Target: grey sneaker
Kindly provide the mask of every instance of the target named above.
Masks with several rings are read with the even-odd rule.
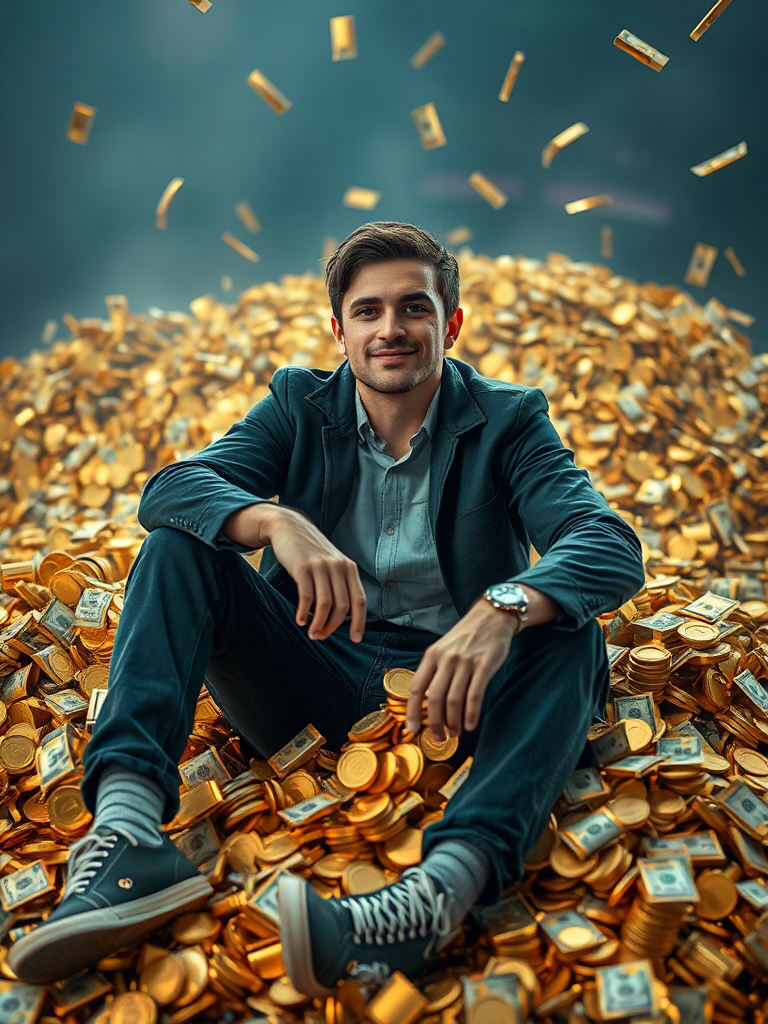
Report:
[[[288,975],[295,989],[309,996],[323,996],[332,992],[337,982],[352,977],[375,979],[381,984],[393,970],[413,978],[426,969],[440,950],[451,941],[457,932],[450,933],[445,897],[436,887],[433,878],[417,866],[405,871],[398,882],[371,894],[337,899],[322,899],[301,876],[285,873],[278,882],[278,903],[283,960]]]
[[[213,893],[211,886],[164,833],[161,847],[140,846],[130,835],[118,828],[101,828],[90,832],[71,847],[67,868],[67,878],[62,901],[46,921],[14,943],[8,954],[8,965],[21,981],[33,984],[44,984],[67,978],[105,956],[139,939],[166,921],[186,911],[200,907]]]

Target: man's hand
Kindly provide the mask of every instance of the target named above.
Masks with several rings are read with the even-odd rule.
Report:
[[[460,736],[463,725],[469,732],[477,726],[485,690],[490,680],[507,659],[513,638],[520,627],[518,616],[495,608],[482,598],[443,636],[425,650],[419,667],[412,681],[407,707],[406,728],[416,734],[422,725],[422,703],[425,692],[428,700],[428,722],[433,735],[439,740],[444,740],[446,727],[449,736]]]

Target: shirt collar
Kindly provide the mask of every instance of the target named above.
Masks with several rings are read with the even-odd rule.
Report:
[[[424,432],[431,441],[434,434],[441,388],[443,384],[440,384],[429,406],[422,426],[411,440],[415,442],[413,448]],[[355,401],[357,413],[357,425],[359,437],[363,441],[377,436],[371,426],[366,412],[361,401],[358,389],[355,386]]]

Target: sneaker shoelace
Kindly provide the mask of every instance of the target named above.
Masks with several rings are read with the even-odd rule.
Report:
[[[89,883],[114,847],[120,836],[124,837],[134,846],[138,845],[135,839],[119,827],[102,832],[92,832],[81,838],[71,847],[67,865],[67,872],[65,888],[62,899],[74,894],[79,894],[85,891]]]
[[[405,872],[398,882],[374,893],[352,898],[344,898],[339,901],[351,914],[353,923],[353,942],[380,945],[388,944],[433,935],[425,955],[429,955],[433,942],[449,934],[450,924],[444,893],[437,893],[431,879],[421,868],[414,868]]]

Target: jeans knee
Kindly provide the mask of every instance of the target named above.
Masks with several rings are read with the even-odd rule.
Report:
[[[155,557],[160,556],[170,558],[187,558],[191,555],[199,555],[208,553],[213,557],[217,552],[195,536],[185,531],[172,527],[161,526],[152,530],[144,540],[141,550],[142,555],[150,554]]]

